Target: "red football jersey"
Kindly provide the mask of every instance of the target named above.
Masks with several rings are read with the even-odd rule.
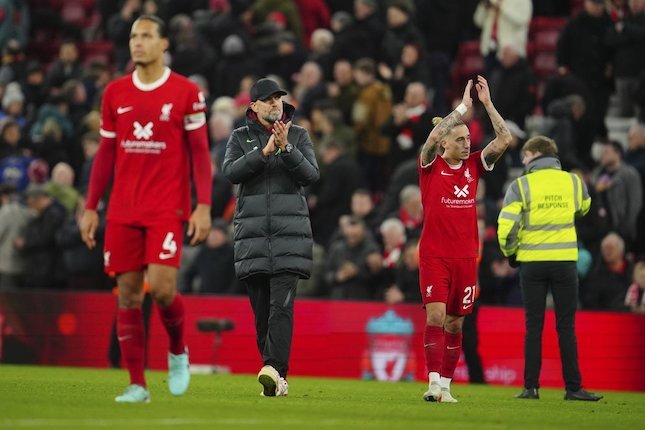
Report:
[[[456,166],[452,166],[439,156],[429,165],[423,166],[419,156],[419,173],[424,213],[424,223],[419,245],[419,253],[421,257],[467,258],[477,257],[478,252],[478,233],[476,203],[476,196],[478,181],[484,171],[493,169],[485,167],[481,151],[471,153],[468,159]]]
[[[108,220],[124,223],[146,223],[152,220],[175,218],[188,219],[191,212],[190,173],[190,153],[186,133],[196,132],[205,133],[205,130],[198,130],[206,124],[204,96],[194,83],[166,68],[162,77],[156,82],[145,84],[138,79],[136,72],[110,83],[105,90],[102,102],[101,136],[107,139],[103,143],[116,145],[113,185],[107,214]]]

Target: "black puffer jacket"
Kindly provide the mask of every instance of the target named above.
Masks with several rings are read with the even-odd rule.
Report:
[[[293,272],[306,279],[310,276],[312,263],[312,234],[304,187],[319,179],[319,170],[309,135],[304,128],[294,125],[289,128],[288,140],[294,147],[291,153],[283,152],[279,155],[263,156],[262,149],[268,142],[270,134],[254,117],[254,113],[247,110],[247,126],[235,129],[228,141],[223,166],[224,175],[234,184],[239,184],[237,192],[237,204],[234,221],[235,261],[236,272],[239,280],[254,274],[274,274],[282,272]],[[291,120],[294,110],[293,106],[283,103],[286,120]]]

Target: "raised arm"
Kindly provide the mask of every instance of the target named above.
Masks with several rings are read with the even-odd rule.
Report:
[[[461,120],[461,116],[472,106],[472,97],[469,95],[472,87],[472,80],[469,80],[464,91],[461,104],[452,112],[437,124],[428,136],[421,152],[421,161],[423,166],[430,164],[434,159],[437,153],[439,144],[446,134],[448,132]]]
[[[510,143],[512,138],[510,132],[507,127],[504,120],[497,111],[492,102],[487,80],[478,74],[476,88],[479,99],[485,108],[490,119],[496,136],[483,150],[483,157],[488,167],[492,166],[502,155]]]

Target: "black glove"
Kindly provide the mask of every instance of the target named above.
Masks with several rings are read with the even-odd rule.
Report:
[[[511,254],[508,258],[509,265],[513,268],[517,268],[520,266],[520,262],[516,260],[516,256],[514,253],[512,256]]]

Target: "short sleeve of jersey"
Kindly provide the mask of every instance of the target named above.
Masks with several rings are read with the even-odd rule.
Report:
[[[100,135],[105,138],[116,138],[116,130],[114,112],[111,107],[112,103],[113,85],[108,85],[104,93],[102,98],[101,109],[101,114]]]
[[[184,124],[184,129],[187,131],[195,130],[203,126],[206,122],[206,100],[204,95],[194,83],[189,88],[189,95],[187,101],[187,105],[185,109]]]

